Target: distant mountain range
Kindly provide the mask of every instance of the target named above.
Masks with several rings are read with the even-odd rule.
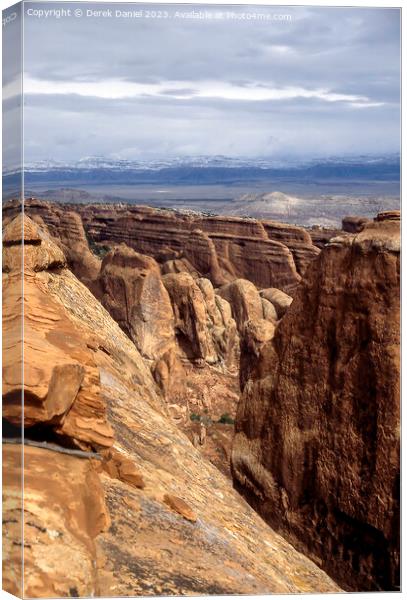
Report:
[[[373,156],[369,154],[349,157],[333,157],[303,161],[285,161],[268,158],[232,158],[224,156],[197,156],[189,158],[177,157],[161,160],[140,161],[116,160],[99,156],[87,157],[75,162],[65,163],[52,160],[44,160],[26,164],[24,171],[26,185],[45,182],[56,182],[75,185],[87,183],[110,184],[181,184],[185,185],[216,184],[234,184],[278,180],[300,180],[304,182],[320,180],[357,180],[398,181],[400,177],[400,155]],[[16,169],[3,172],[3,183],[7,186],[17,182],[19,175]]]

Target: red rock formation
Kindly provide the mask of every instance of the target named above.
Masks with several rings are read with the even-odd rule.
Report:
[[[324,248],[324,247],[330,240],[332,238],[342,233],[342,230],[335,228],[331,228],[323,227],[316,225],[311,227],[308,231],[312,240],[313,245],[320,249]]]
[[[377,218],[376,216],[375,221],[396,221],[396,222],[400,221],[400,210],[388,210],[390,211],[385,211],[378,213]]]
[[[319,250],[313,243],[310,233],[304,229],[300,227],[280,223],[272,221],[263,221],[264,228],[269,238],[280,242],[286,245],[293,255],[294,260],[298,273],[303,276],[310,262],[319,255]]]
[[[25,199],[24,206],[25,212],[34,221],[46,229],[65,254],[68,265],[75,275],[87,285],[97,277],[100,267],[100,261],[90,250],[80,215],[74,210],[68,210],[64,207],[33,198]],[[20,213],[21,206],[19,202],[15,201],[7,203],[4,207],[3,220],[4,224]]]
[[[348,590],[397,590],[399,579],[399,343],[400,310],[399,265],[400,237],[398,221],[381,219],[376,223],[368,224],[359,235],[335,237],[310,266],[295,295],[292,305],[277,327],[274,339],[259,347],[250,364],[243,364],[244,391],[238,410],[232,460],[236,485],[267,522],[290,540],[295,546],[309,555]]]
[[[173,254],[167,258],[170,263],[164,272],[174,272],[181,270],[183,261],[218,286],[237,278],[250,279],[257,287],[277,287],[289,292],[295,289],[308,264],[319,252],[306,231],[298,227],[267,221],[263,222],[235,217],[204,217],[197,215],[183,215],[174,212],[130,205],[110,206],[90,205],[78,206],[74,208],[80,213],[90,238],[100,244],[125,243],[139,252],[152,256],[162,263],[162,258],[170,249]]]
[[[42,273],[66,266],[63,252],[28,218],[24,218],[24,337],[23,344],[24,366],[24,388],[21,379],[22,360],[14,360],[21,349],[21,336],[12,336],[9,326],[13,326],[13,320],[7,310],[16,315],[16,309],[22,311],[21,294],[21,244],[22,216],[17,216],[7,227],[4,237],[3,270],[3,282],[15,304],[7,300],[5,308],[5,336],[9,337],[11,345],[4,358],[3,373],[3,417],[18,427],[23,420],[25,428],[38,424],[46,424],[56,432],[68,436],[82,444],[109,446],[113,442],[111,429],[106,420],[106,407],[99,397],[99,374],[90,351],[82,339],[81,332],[72,327],[72,321],[61,307],[44,293]],[[24,414],[21,413],[21,395],[24,389]],[[43,359],[52,355],[53,361]],[[89,422],[90,414],[92,419],[91,428]]]
[[[350,233],[357,233],[363,230],[363,229],[371,220],[365,217],[353,216],[347,216],[342,219],[342,227],[343,231]]]
[[[98,281],[98,287],[95,291],[96,295],[114,319],[132,340],[142,355],[146,358],[156,360],[166,353],[175,343],[174,326],[174,317],[169,296],[162,282],[159,267],[154,259],[140,254],[122,244],[111,251],[104,257]]]
[[[203,278],[199,278],[196,282],[202,294],[206,313],[206,326],[208,327],[215,349],[217,357],[217,362],[223,362],[227,369],[234,372],[238,367],[239,343],[236,323],[232,315],[232,310],[230,304],[219,295],[215,291],[210,280]]]
[[[229,302],[235,320],[240,333],[242,334],[244,329],[245,323],[249,320],[255,321],[263,318],[264,314],[262,301],[257,289],[251,282],[244,279],[238,279],[220,288],[219,295]]]
[[[26,353],[27,395],[37,402],[27,403],[27,425],[36,420],[36,434],[27,426],[24,446],[11,438],[4,447],[3,554],[3,583],[6,590],[22,597],[46,597],[158,595],[289,593],[340,590],[328,576],[273,532],[231,487],[226,478],[195,449],[166,414],[164,401],[138,350],[92,294],[64,267],[61,252],[31,221],[26,221],[26,266],[23,285],[28,294]],[[23,342],[10,323],[21,323],[21,306],[14,286],[21,274],[21,226],[13,225],[5,231],[4,322],[12,333],[6,343],[12,348]],[[47,406],[55,367],[66,364],[83,366],[84,375],[76,396],[70,380],[66,383],[71,408],[62,407],[66,417],[79,406],[68,432],[61,417],[62,395]],[[15,422],[16,414],[10,400],[21,393],[21,368],[12,376],[11,360],[5,359],[5,418]],[[115,441],[110,450],[100,442],[100,408]],[[75,447],[85,432],[98,437],[89,443],[97,452]],[[24,480],[24,512],[21,506],[21,476]],[[24,564],[16,562],[21,558],[21,543],[24,547]],[[24,589],[19,570],[24,565]],[[64,435],[56,435],[58,427],[64,427]],[[24,539],[20,525],[24,518]]]
[[[69,205],[65,207],[34,199],[27,199],[25,205],[27,214],[46,224],[51,234],[60,240],[70,266],[86,285],[96,277],[100,266],[98,259],[90,252],[82,223],[82,219],[89,238],[95,243],[108,246],[123,243],[141,253],[152,256],[163,265],[163,273],[186,271],[209,278],[216,287],[238,278],[246,278],[259,287],[276,287],[289,293],[294,290],[309,263],[318,255],[319,249],[315,246],[309,233],[303,228],[271,221],[261,221],[249,218],[214,216],[184,215],[166,210],[130,205]],[[5,209],[6,216],[16,214],[17,206],[10,202]]]
[[[215,244],[208,234],[199,229],[194,229],[188,237],[186,241],[184,252],[188,260],[193,266],[196,271],[205,277],[209,277],[216,287],[225,283],[226,277],[222,273],[217,254]]]
[[[280,290],[275,288],[268,288],[260,291],[260,296],[268,301],[273,305],[277,315],[278,320],[282,317],[290,306],[292,302],[292,297]]]
[[[163,281],[172,302],[175,318],[175,329],[178,345],[182,354],[190,360],[202,360],[210,364],[215,364],[222,360],[232,368],[236,361],[238,343],[235,324],[228,303],[215,295],[211,282],[206,279],[195,280],[187,273],[163,275]]]

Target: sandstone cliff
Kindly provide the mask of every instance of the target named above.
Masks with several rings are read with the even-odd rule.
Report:
[[[399,584],[399,349],[400,306],[399,267],[400,235],[397,215],[380,214],[376,221],[367,223],[359,234],[334,237],[309,268],[295,294],[293,302],[276,329],[243,349],[241,374],[243,393],[237,412],[236,431],[232,454],[232,467],[236,486],[272,527],[280,532],[349,590],[395,590]]]
[[[235,217],[207,217],[196,215],[184,215],[174,212],[130,205],[119,207],[90,205],[75,208],[80,212],[89,237],[102,244],[109,241],[124,242],[138,251],[154,257],[158,260],[169,249],[176,253],[172,259],[184,260],[203,276],[209,278],[216,287],[240,277],[251,280],[257,287],[277,287],[291,292],[297,285],[306,264],[320,252],[312,243],[311,239],[302,228],[268,222],[264,224],[260,221]]]
[[[33,221],[40,225],[42,229],[50,234],[55,242],[63,251],[69,267],[76,276],[87,285],[97,276],[100,268],[100,261],[90,250],[81,218],[77,211],[41,200],[32,198],[25,200],[24,204],[26,214],[31,217]],[[21,203],[17,200],[6,203],[3,208],[3,226],[21,212]]]
[[[27,215],[42,219],[52,233],[66,245],[67,238],[80,245],[66,255],[75,273],[80,276],[76,250],[80,251],[84,237],[80,224],[73,215],[80,215],[87,237],[94,245],[111,246],[124,243],[138,252],[155,258],[161,265],[163,273],[186,271],[210,279],[214,286],[218,287],[237,278],[243,278],[251,281],[259,288],[275,287],[292,294],[308,265],[320,252],[314,244],[309,233],[302,228],[270,221],[261,221],[248,218],[194,215],[131,205],[58,205],[34,199],[24,201]],[[86,278],[92,278],[97,272],[96,259],[90,260],[86,249],[83,253]],[[16,208],[9,204],[4,211],[6,215],[16,215]]]
[[[85,286],[67,268],[64,253],[45,232],[26,217],[24,225],[25,246],[24,295],[27,334],[22,343],[18,325],[21,306],[21,220],[20,216],[5,229],[3,319],[11,334],[6,339],[12,355],[19,357],[24,343],[27,411],[19,414],[17,402],[22,390],[21,371],[11,358],[5,360],[4,411],[6,438],[3,448],[4,490],[3,519],[4,561],[3,584],[6,591],[31,597],[268,593],[339,591],[337,586],[322,571],[271,530],[242,499],[215,467],[209,464],[168,417],[162,395],[137,348]],[[21,470],[25,480],[25,513],[21,513]],[[19,557],[24,543],[24,588],[22,590]],[[22,424],[25,428],[25,446],[21,446],[15,433]],[[21,536],[21,517],[24,521],[24,540]]]

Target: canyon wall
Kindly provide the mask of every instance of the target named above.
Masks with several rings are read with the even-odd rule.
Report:
[[[259,288],[277,287],[289,293],[295,289],[309,262],[318,255],[319,250],[313,243],[309,233],[300,227],[246,218],[183,214],[178,212],[131,205],[67,205],[63,207],[35,199],[28,199],[25,203],[27,214],[43,220],[53,234],[62,229],[68,229],[68,234],[59,234],[64,244],[63,235],[70,235],[76,225],[72,214],[80,215],[88,238],[93,245],[108,246],[124,243],[138,252],[151,256],[159,262],[164,273],[171,272],[188,271],[210,279],[216,288],[237,278],[243,278],[251,281]],[[71,267],[75,268],[75,257],[68,253]],[[12,214],[12,206],[5,211]],[[84,239],[81,231],[78,238]],[[71,226],[65,226],[68,219]]]
[[[244,327],[245,311],[249,310],[250,319],[264,319],[272,324],[279,319],[272,302],[261,296],[255,284],[241,277],[241,272],[259,283],[275,281],[284,286],[287,279],[297,285],[300,278],[291,249],[307,254],[309,260],[319,251],[312,244],[308,233],[303,229],[268,221],[266,225],[253,219],[209,217],[156,210],[145,207],[114,205],[64,206],[32,198],[25,201],[25,210],[51,237],[66,257],[67,264],[81,281],[87,286],[134,343],[164,395],[172,417],[206,456],[230,476],[229,466],[234,417],[239,394],[238,373],[241,335]],[[10,202],[4,207],[4,220],[9,221],[19,210],[19,202]],[[228,285],[239,290],[226,300]],[[217,425],[222,416],[226,423]],[[305,259],[299,258],[303,269]]]
[[[293,302],[273,333],[253,345],[254,336],[242,349],[243,360],[241,371],[242,397],[238,407],[232,457],[232,467],[235,485],[270,525],[321,566],[346,589],[355,591],[394,590],[399,587],[399,517],[400,287],[399,276],[400,254],[400,229],[399,214],[380,214],[376,221],[367,223],[358,234],[334,237],[310,266],[295,294]]]
[[[344,232],[303,229],[270,221],[185,214],[127,205],[62,206],[29,198],[24,222],[25,258],[25,387],[21,383],[21,344],[17,319],[21,306],[21,220],[18,201],[4,207],[4,326],[9,342],[3,376],[3,414],[6,436],[14,440],[3,447],[6,480],[10,491],[6,521],[14,524],[8,537],[8,561],[18,555],[18,485],[22,465],[16,430],[26,427],[25,474],[29,483],[27,527],[32,552],[27,552],[27,588],[32,595],[192,593],[258,593],[268,591],[324,591],[338,588],[282,541],[229,490],[227,481],[203,457],[207,458],[229,477],[230,454],[235,485],[267,522],[348,590],[395,590],[399,584],[399,213],[381,213],[374,222],[347,217]],[[230,522],[240,541],[233,545],[227,559],[240,566],[229,576],[219,566]],[[71,562],[76,552],[77,585],[50,564],[54,550]],[[57,528],[63,496],[58,494],[69,471],[72,496],[78,499],[74,513],[68,510]],[[50,464],[53,451],[64,456],[55,460],[55,486],[46,488],[39,463]],[[277,563],[266,554],[269,544],[284,557]],[[218,531],[213,545],[200,536],[214,528]],[[182,526],[168,518],[168,508],[182,517]],[[8,570],[8,589],[17,590],[19,584]],[[62,585],[53,588],[48,573],[57,573]],[[45,570],[35,571],[39,553],[44,557]],[[220,501],[209,508],[205,499],[216,494]],[[199,561],[210,570],[196,578]],[[157,577],[147,577],[155,563],[160,565]],[[62,552],[65,538],[75,551]],[[25,396],[24,420],[21,414],[21,391]],[[194,556],[185,576],[179,571]],[[40,498],[40,511],[34,509],[34,498]],[[232,451],[233,420],[238,407]],[[186,548],[174,552],[172,541]],[[187,528],[198,522],[199,532]]]
[[[339,587],[320,569],[267,526],[232,487],[229,481],[197,451],[168,415],[168,406],[139,350],[87,288],[68,269],[66,255],[44,227],[24,217],[24,298],[21,297],[22,221],[19,215],[5,227],[3,263],[3,315],[9,353],[4,357],[3,396],[3,561],[3,587],[10,593],[27,597],[62,597],[253,594],[340,591]],[[22,387],[20,364],[14,360],[24,346],[25,381]],[[23,302],[25,306],[24,339],[18,326]],[[147,263],[132,255],[140,275]],[[24,446],[14,432],[23,425],[25,432]],[[209,288],[202,285],[208,307],[213,299]],[[24,589],[22,585],[21,544],[24,544]],[[21,512],[21,476],[24,480],[24,512]],[[120,268],[120,257],[113,256],[110,266]],[[144,337],[145,351],[157,351]],[[27,401],[21,414],[21,392]],[[23,541],[21,537],[21,519],[25,519]],[[112,286],[120,273],[114,270]]]

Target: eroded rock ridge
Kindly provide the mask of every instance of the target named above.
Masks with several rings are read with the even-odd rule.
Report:
[[[399,274],[400,252],[400,230],[399,213],[380,213],[375,221],[355,225],[360,233],[334,237],[309,268],[296,292],[292,304],[270,338],[251,335],[244,349],[241,373],[242,397],[238,407],[232,455],[232,467],[236,486],[270,525],[310,556],[347,589],[362,591],[399,589],[399,449],[400,287]]]

